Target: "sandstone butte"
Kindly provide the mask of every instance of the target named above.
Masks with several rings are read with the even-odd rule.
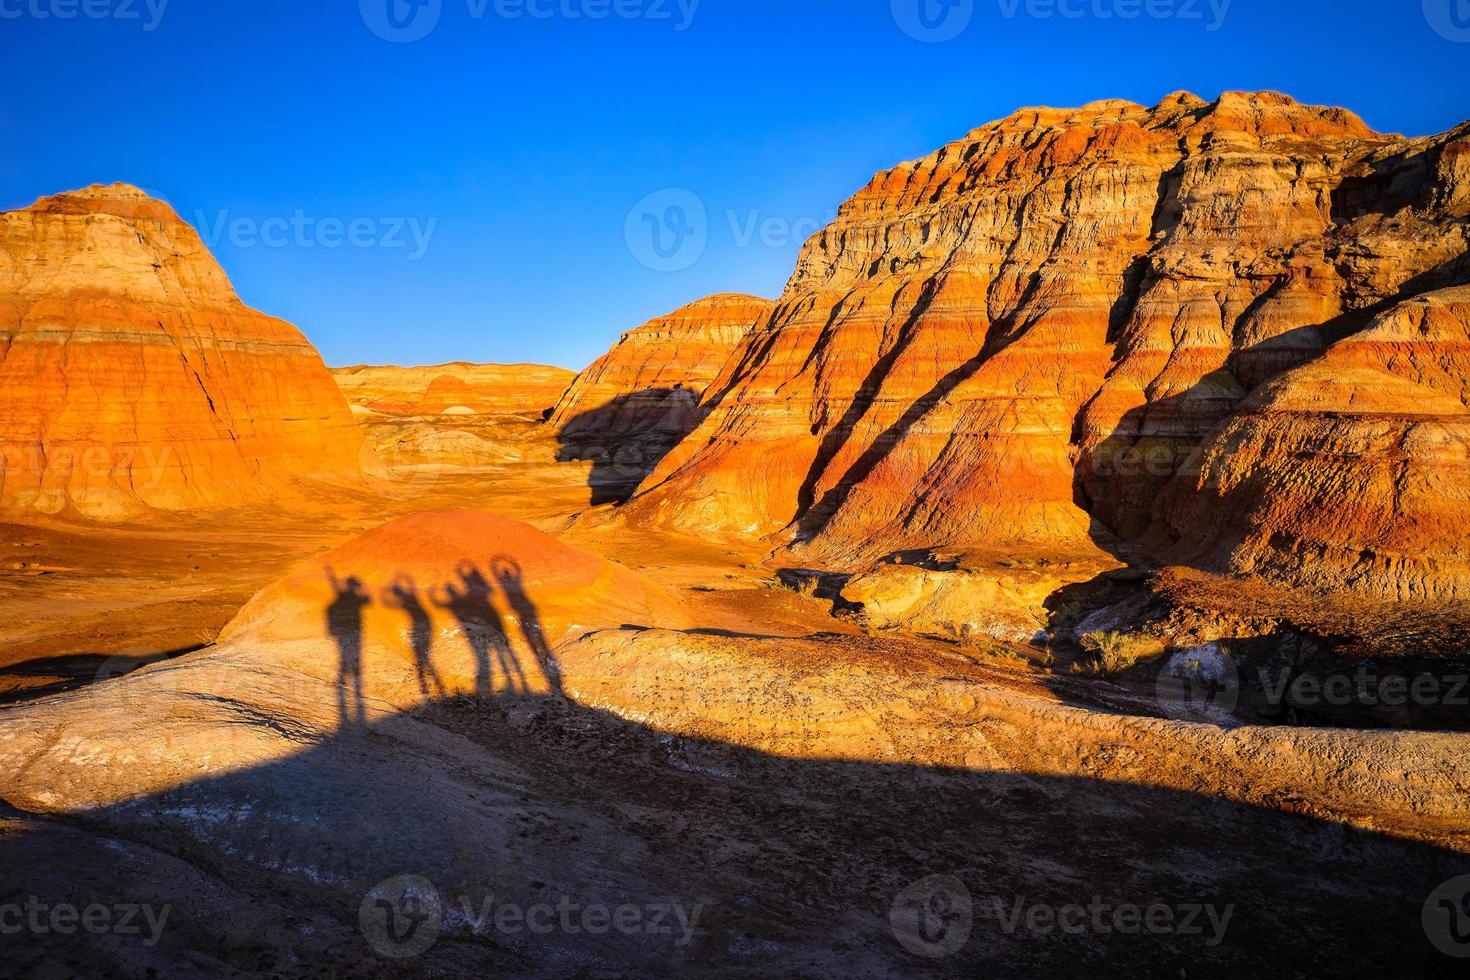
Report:
[[[772,301],[742,294],[719,294],[698,300],[623,334],[610,351],[579,374],[557,403],[549,422],[563,440],[572,443],[612,443],[632,437],[664,439],[668,448],[697,426],[702,417],[704,395],[732,354],[772,310]]]
[[[315,348],[291,325],[245,307],[199,237],[171,208],[131,186],[114,184],[46,198],[27,208],[0,214],[0,428],[0,511],[116,521],[150,512],[218,508],[299,495],[307,479],[356,482],[360,439],[350,412]]]
[[[849,563],[908,548],[954,547],[1062,557],[1113,552],[1374,595],[1465,595],[1469,469],[1466,435],[1470,364],[1462,283],[1470,282],[1470,123],[1426,139],[1377,134],[1351,113],[1265,93],[1226,93],[1212,103],[1178,92],[1151,109],[1116,99],[1073,109],[1025,108],[929,155],[879,174],[806,244],[775,312],[742,341],[708,389],[702,423],[647,476],[619,519],[704,535],[759,536],[821,562]]]
[[[399,416],[519,414],[538,414],[551,410],[573,380],[576,373],[562,368],[529,364],[502,365],[457,362],[429,367],[357,366],[331,369],[331,374],[357,415],[376,414]]]

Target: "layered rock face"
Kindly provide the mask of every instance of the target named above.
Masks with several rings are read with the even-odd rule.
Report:
[[[711,387],[708,418],[643,483],[626,511],[630,518],[690,532],[781,537],[824,559],[870,558],[896,549],[956,545],[1081,556],[1141,538],[1162,515],[1158,501],[1201,443],[1257,386],[1310,361],[1400,299],[1468,280],[1466,214],[1470,204],[1470,126],[1424,140],[1378,135],[1347,111],[1304,106],[1276,93],[1228,93],[1211,103],[1180,92],[1151,109],[1115,100],[1072,110],[1024,109],[932,154],[879,175],[807,244],[773,316],[747,338]]]
[[[427,367],[359,366],[332,369],[331,374],[356,413],[404,416],[437,415],[540,414],[552,408],[573,381],[575,372],[551,366],[524,364],[508,365],[455,363]]]
[[[124,184],[49,197],[26,209],[0,214],[0,446],[0,510],[18,514],[68,515],[99,520],[123,519],[149,511],[224,507],[296,494],[302,478],[357,479],[360,440],[347,406],[316,350],[293,326],[245,307],[200,239],[169,207]]]
[[[1390,600],[1462,600],[1470,596],[1470,315],[1470,286],[1431,292],[1393,306],[1366,329],[1333,345],[1319,358],[1262,386],[1204,442],[1197,465],[1177,477],[1150,535],[1153,550],[1177,560],[1220,571],[1257,575],[1289,585],[1310,584]]]
[[[730,356],[774,308],[770,301],[742,294],[719,294],[699,300],[624,334],[612,349],[580,374],[556,406],[549,422],[562,446],[560,456],[564,461],[585,460],[594,462],[594,503],[624,499],[674,445],[697,427],[709,408],[705,395]]]

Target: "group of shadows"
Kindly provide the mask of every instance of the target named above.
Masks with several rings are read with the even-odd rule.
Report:
[[[474,561],[462,560],[455,569],[458,582],[447,582],[422,590],[412,576],[401,573],[380,590],[376,601],[384,607],[400,611],[408,618],[408,640],[413,654],[418,685],[424,700],[442,699],[449,693],[434,662],[434,628],[429,606],[448,611],[455,618],[475,660],[475,693],[485,698],[494,694],[529,695],[534,691],[493,600],[498,586],[550,693],[561,694],[561,668],[545,637],[537,607],[526,592],[520,563],[503,555],[490,560],[488,576]],[[342,578],[329,566],[324,570],[336,596],[326,609],[326,626],[339,652],[338,705],[342,726],[366,724],[363,683],[364,609],[374,604],[374,597],[362,580],[353,574]]]

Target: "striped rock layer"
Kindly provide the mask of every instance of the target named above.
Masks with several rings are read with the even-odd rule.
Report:
[[[0,214],[0,512],[120,521],[148,512],[220,508],[302,495],[308,480],[356,481],[360,438],[346,403],[314,348],[294,326],[245,307],[197,234],[170,207],[120,183],[43,199],[29,208]]]
[[[650,473],[626,511],[628,519],[695,533],[765,537],[831,560],[868,558],[904,548],[968,546],[1063,555],[1148,544],[1162,560],[1184,555],[1209,567],[1260,570],[1299,545],[1260,530],[1248,542],[1181,540],[1167,529],[1181,520],[1267,529],[1285,509],[1310,510],[1316,469],[1286,475],[1283,440],[1267,430],[1303,421],[1249,395],[1291,371],[1330,358],[1333,366],[1373,354],[1397,366],[1405,343],[1465,379],[1452,339],[1407,339],[1383,330],[1384,316],[1415,296],[1470,280],[1466,219],[1470,214],[1470,124],[1435,137],[1411,139],[1375,133],[1347,110],[1304,106],[1278,93],[1226,93],[1213,103],[1179,92],[1152,108],[1114,100],[1074,109],[1023,109],[927,156],[882,173],[840,209],[837,221],[808,241],[772,316],[744,340],[710,388],[703,423]],[[1195,490],[1203,460],[1224,460],[1237,411],[1254,414],[1262,466],[1277,467],[1258,495]],[[1334,561],[1351,544],[1421,553],[1451,546],[1430,524],[1385,507],[1380,524],[1343,524]],[[1434,481],[1449,513],[1467,479],[1466,460],[1441,446]],[[1345,583],[1351,576],[1282,557],[1279,572],[1297,582]],[[1359,579],[1368,589],[1418,588]],[[1375,568],[1403,567],[1385,553]],[[1349,385],[1324,397],[1354,398]],[[1349,459],[1346,470],[1377,462]]]

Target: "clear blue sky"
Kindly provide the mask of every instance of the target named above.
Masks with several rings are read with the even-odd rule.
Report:
[[[1064,16],[1046,0],[963,0],[951,11],[930,0],[928,28],[915,17],[917,0],[700,0],[690,21],[675,0],[445,0],[427,37],[408,43],[388,43],[387,0],[169,0],[157,21],[146,0],[0,0],[0,51],[8,84],[0,98],[0,208],[95,182],[129,181],[164,195],[195,227],[231,220],[212,245],[246,302],[298,324],[332,362],[538,361],[581,368],[622,331],[709,291],[778,294],[791,270],[799,241],[877,170],[923,153],[1019,106],[1123,97],[1147,104],[1178,88],[1210,98],[1226,89],[1274,88],[1311,102],[1346,105],[1382,131],[1437,133],[1470,116],[1470,2],[1454,0],[1359,0],[1232,0],[1220,23],[1208,0],[1061,0],[1078,18]],[[656,271],[657,255],[629,245],[628,214],[644,196],[668,187],[689,189],[706,209],[708,245],[695,262],[676,254],[677,271]],[[408,33],[426,28],[435,10],[393,0]],[[932,38],[962,25],[966,28],[947,42],[915,40],[898,25]],[[655,200],[657,220],[674,219],[668,194]],[[408,221],[430,235],[420,257]],[[530,5],[551,17],[501,17]],[[353,219],[360,247],[342,241]]]

